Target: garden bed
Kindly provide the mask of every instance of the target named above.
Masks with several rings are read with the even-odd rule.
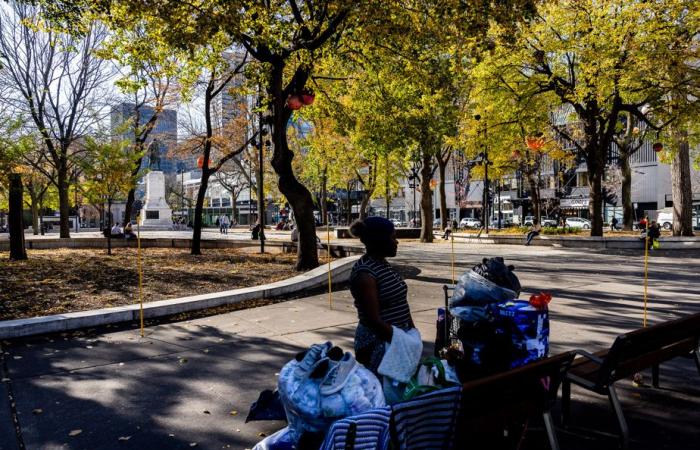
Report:
[[[133,304],[138,301],[138,277],[136,249],[116,249],[113,256],[107,256],[104,250],[84,249],[29,250],[27,261],[8,261],[8,252],[0,252],[0,320],[8,320]],[[258,254],[230,249],[212,249],[199,256],[190,255],[186,249],[150,248],[142,251],[143,279],[143,300],[147,302],[253,286],[281,280],[299,274],[294,270],[295,254]]]

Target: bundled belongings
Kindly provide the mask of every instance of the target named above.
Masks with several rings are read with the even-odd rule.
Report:
[[[262,450],[284,448],[288,444],[303,448],[319,447],[327,431],[336,420],[376,408],[386,406],[381,384],[375,375],[356,361],[352,354],[334,346],[329,342],[321,344],[315,344],[306,351],[299,354],[282,368],[279,375],[278,390],[286,415],[288,427],[259,443],[255,449]],[[272,436],[275,436],[274,445],[270,445]]]
[[[515,299],[520,294],[520,282],[513,273],[513,266],[506,267],[503,258],[497,257],[488,259],[484,258],[481,264],[477,264],[473,269],[461,275],[449,303],[450,314],[465,321],[472,322],[488,319],[490,315],[490,308],[493,304]]]
[[[532,303],[517,300],[521,286],[512,266],[507,266],[502,258],[485,259],[461,276],[452,296],[449,301],[449,313],[460,321],[457,334],[464,352],[464,358],[458,369],[462,381],[476,378],[508,370],[547,356],[549,341],[549,325],[547,304],[552,298],[543,294],[538,294]]]

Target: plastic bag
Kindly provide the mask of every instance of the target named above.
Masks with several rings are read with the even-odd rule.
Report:
[[[260,393],[257,401],[252,404],[248,415],[245,421],[247,423],[251,421],[278,420],[286,420],[286,416],[284,410],[279,394],[278,390],[273,391],[266,389]]]
[[[293,439],[293,434],[290,432],[289,427],[286,427],[265,438],[254,446],[252,450],[297,450],[296,442]]]
[[[652,246],[652,248],[656,250],[660,249],[660,241],[657,239],[653,239]]]
[[[515,291],[501,287],[473,271],[469,270],[460,276],[458,283],[449,302],[450,311],[454,316],[453,308],[458,307],[483,307],[491,303],[498,303],[514,299],[518,296]]]

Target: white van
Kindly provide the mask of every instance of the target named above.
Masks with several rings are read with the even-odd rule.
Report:
[[[664,208],[666,209],[659,210],[656,221],[663,229],[668,230],[672,229],[673,223],[673,212],[671,208]],[[693,211],[692,219],[692,223],[694,227],[698,225],[698,219],[697,214]]]

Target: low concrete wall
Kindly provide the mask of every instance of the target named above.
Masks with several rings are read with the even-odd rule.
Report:
[[[572,236],[540,235],[530,243],[535,246],[548,246],[568,248],[617,249],[643,249],[643,242],[637,237],[606,237]],[[455,242],[460,242],[480,244],[511,245],[523,245],[525,241],[525,235],[494,235],[477,237],[476,235],[458,233],[454,235]],[[661,249],[700,249],[700,237],[669,237],[660,238]]]
[[[396,237],[400,239],[419,239],[421,230],[420,228],[396,228]],[[349,228],[337,228],[335,231],[335,237],[339,239],[352,239],[355,237],[350,234]]]
[[[252,287],[172,299],[146,303],[144,305],[144,318],[153,318],[186,312],[206,309],[223,305],[232,304],[248,300],[279,297],[328,285],[328,266],[324,265],[300,275],[273,283]],[[0,339],[8,339],[78,329],[139,320],[140,306],[135,304],[126,306],[8,321],[0,321]],[[340,283],[348,281],[353,264],[360,256],[351,256],[331,262],[331,273],[334,282]]]

